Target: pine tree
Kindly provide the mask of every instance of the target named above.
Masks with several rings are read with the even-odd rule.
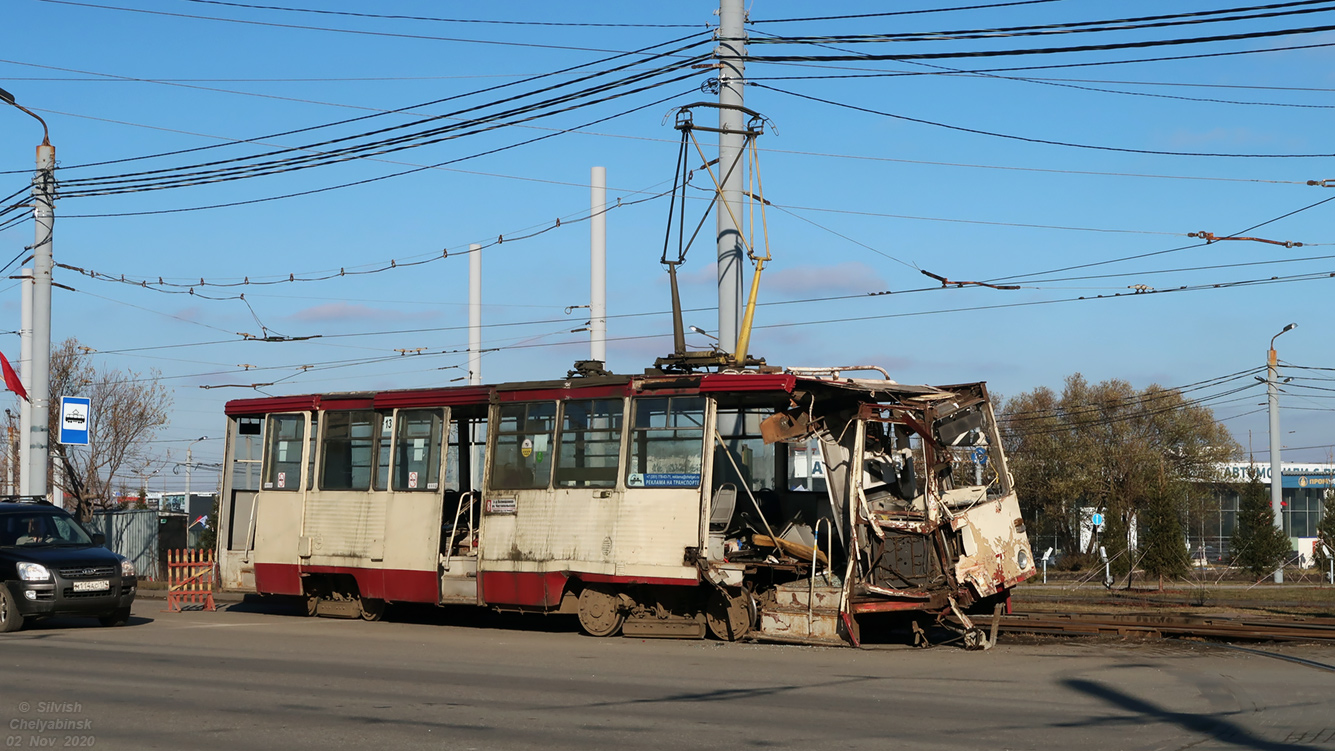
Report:
[[[1327,489],[1323,502],[1323,514],[1317,529],[1317,534],[1319,542],[1316,546],[1315,562],[1318,569],[1324,573],[1329,570],[1332,559],[1326,549],[1335,551],[1335,492]]]
[[[1132,512],[1125,510],[1108,510],[1104,511],[1104,524],[1101,532],[1100,543],[1110,561],[1110,571],[1114,579],[1118,579],[1129,574],[1137,553],[1130,547],[1130,529],[1133,522]]]
[[[1259,474],[1253,466],[1248,472],[1248,482],[1243,486],[1234,530],[1230,543],[1235,565],[1241,566],[1257,577],[1262,577],[1274,571],[1291,553],[1290,541],[1283,531],[1273,526],[1274,517],[1267,488],[1259,480]]]
[[[1141,566],[1149,577],[1185,577],[1189,566],[1188,554],[1182,522],[1182,510],[1177,500],[1179,496],[1166,484],[1149,493],[1139,517],[1141,521]]]

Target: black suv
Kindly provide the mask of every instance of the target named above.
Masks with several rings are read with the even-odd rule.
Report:
[[[104,626],[122,626],[128,622],[137,584],[136,573],[130,561],[102,546],[102,535],[91,535],[68,513],[44,501],[0,502],[0,632],[17,631],[27,619],[53,616],[96,616]]]

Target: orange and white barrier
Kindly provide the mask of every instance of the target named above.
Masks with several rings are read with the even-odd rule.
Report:
[[[182,612],[182,604],[202,604],[205,611],[216,611],[213,593],[213,588],[215,565],[214,552],[210,550],[168,550],[168,585],[167,612]]]

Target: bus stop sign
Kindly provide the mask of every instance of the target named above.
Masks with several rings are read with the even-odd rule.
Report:
[[[91,402],[90,398],[62,396],[60,406],[60,424],[58,440],[62,445],[89,445],[89,422],[91,415]]]

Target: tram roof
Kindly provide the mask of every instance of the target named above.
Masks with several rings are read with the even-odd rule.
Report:
[[[483,405],[493,401],[508,402],[550,399],[617,397],[641,394],[791,393],[798,391],[856,394],[869,401],[947,398],[962,391],[975,389],[983,384],[967,384],[943,387],[901,384],[888,380],[823,377],[774,372],[740,372],[663,375],[611,375],[482,385],[373,391],[320,393],[230,400],[225,406],[226,415],[233,416],[314,410],[381,409],[422,407]]]

